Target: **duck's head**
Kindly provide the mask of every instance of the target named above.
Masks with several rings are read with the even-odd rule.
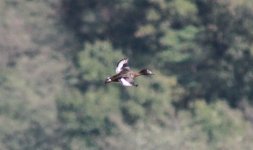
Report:
[[[106,78],[104,83],[106,84],[112,82],[111,78],[109,77]]]
[[[148,69],[142,69],[139,73],[142,75],[153,75],[152,71],[151,71]]]

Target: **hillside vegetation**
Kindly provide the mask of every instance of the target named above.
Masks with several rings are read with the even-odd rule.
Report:
[[[0,150],[171,150],[249,150],[253,148],[253,11],[253,0],[117,0],[46,0],[42,1],[30,0],[0,0],[0,140]],[[131,68],[136,71],[144,67],[150,68],[156,75],[149,77],[141,77],[136,80],[138,87],[123,87],[118,84],[104,85],[104,79],[108,76],[113,75],[117,61],[128,56]]]

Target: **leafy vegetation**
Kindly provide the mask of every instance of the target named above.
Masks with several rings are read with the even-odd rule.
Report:
[[[49,0],[45,1],[17,0],[0,0],[0,53],[0,149],[7,150],[51,150],[108,149],[112,150],[147,149],[157,149],[161,150],[174,149],[231,150],[252,149],[253,131],[253,109],[252,102],[253,72],[252,68],[253,62],[253,4],[251,0],[236,1],[232,0],[138,0],[101,1],[87,0]],[[133,71],[146,67],[151,69],[156,75],[149,77],[140,77],[135,81],[140,85],[136,88],[127,88],[116,84],[104,85],[104,79],[108,76],[113,75],[117,61],[128,56]]]

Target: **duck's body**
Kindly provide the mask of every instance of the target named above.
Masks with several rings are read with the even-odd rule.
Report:
[[[123,59],[118,62],[118,64],[116,70],[116,74],[110,77],[106,78],[105,83],[105,84],[113,82],[119,82],[124,86],[138,86],[134,81],[135,78],[142,75],[151,75],[153,74],[150,70],[146,69],[142,69],[141,71],[137,72],[132,71],[128,65],[128,59],[126,58]]]

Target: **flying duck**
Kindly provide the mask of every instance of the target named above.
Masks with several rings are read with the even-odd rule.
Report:
[[[105,84],[113,82],[119,82],[124,86],[139,86],[134,81],[135,78],[142,75],[153,75],[153,73],[148,69],[143,69],[138,72],[132,71],[128,65],[128,58],[125,58],[121,60],[117,63],[116,72],[116,74],[110,77],[107,77],[105,81]]]

